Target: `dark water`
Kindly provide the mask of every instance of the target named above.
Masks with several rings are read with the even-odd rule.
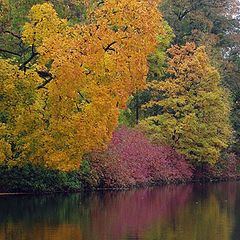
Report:
[[[194,185],[157,187],[153,188],[122,192],[114,192],[83,194],[60,195],[34,196],[5,196],[0,197],[0,240],[110,240],[127,239],[138,240],[142,239],[151,240],[240,240],[240,183],[222,183],[220,184]]]

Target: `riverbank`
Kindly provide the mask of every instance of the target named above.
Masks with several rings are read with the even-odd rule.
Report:
[[[93,189],[79,188],[78,190],[70,191],[42,191],[22,192],[0,192],[0,197],[9,196],[23,196],[30,195],[55,194],[61,194],[65,193],[66,194],[88,192],[117,192],[122,191],[137,190],[155,187],[174,186],[181,186],[193,184],[202,184],[211,183],[238,182],[240,181],[240,177],[239,177],[235,179],[212,179],[204,181],[202,180],[196,180],[187,182],[171,183],[163,183],[147,184],[140,186],[133,186],[126,188],[91,188]]]
[[[9,168],[5,166],[0,166],[0,172],[1,176],[0,181],[0,196],[13,195],[59,193],[69,193],[87,191],[118,191],[130,189],[135,189],[155,186],[172,185],[189,184],[193,183],[218,182],[235,181],[240,180],[240,175],[237,171],[234,176],[233,171],[230,175],[226,176],[226,169],[219,171],[219,168],[201,168],[201,173],[199,169],[194,171],[192,177],[188,179],[169,180],[169,181],[163,180],[141,183],[132,184],[115,187],[110,187],[106,185],[103,185],[104,179],[99,180],[99,185],[93,184],[92,175],[88,175],[82,171],[66,173],[55,170],[52,170],[41,167],[27,165],[23,167],[15,167]]]
[[[189,183],[197,181],[205,182],[206,181],[224,181],[240,178],[240,162],[234,154],[230,153],[223,154],[216,164],[213,166],[205,162],[190,161],[183,155],[179,153],[170,146],[152,143],[140,130],[122,127],[113,133],[111,142],[105,151],[93,152],[85,156],[81,161],[80,168],[74,171],[66,172],[60,170],[47,168],[45,165],[34,165],[29,160],[28,164],[12,166],[0,165],[0,192],[4,193],[13,192],[41,193],[64,192],[76,192],[84,190],[109,189],[126,189],[134,187],[149,186],[159,184],[170,184]]]
[[[61,192],[71,192],[80,190],[83,187],[79,177],[79,172],[71,172],[67,173],[38,166],[34,166],[29,164],[28,165],[11,167],[5,166],[0,166],[0,193],[38,193]]]

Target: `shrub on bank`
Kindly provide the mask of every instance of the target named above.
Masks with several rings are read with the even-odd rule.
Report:
[[[175,150],[167,146],[161,146],[153,144],[147,139],[141,131],[135,129],[131,129],[124,127],[120,127],[113,135],[112,141],[107,149],[104,153],[96,152],[91,154],[88,158],[90,165],[90,171],[87,180],[91,186],[98,187],[125,187],[131,185],[145,184],[151,182],[183,182],[191,179],[192,175],[192,166],[185,160],[183,156],[178,154]]]
[[[16,167],[0,166],[0,192],[57,192],[61,192],[76,191],[82,188],[82,185],[79,179],[79,172],[71,172],[67,173],[38,166],[34,166],[29,164],[29,165],[22,166]]]
[[[185,160],[185,158],[170,147],[153,144],[149,141],[141,131],[124,127],[120,127],[113,135],[112,141],[105,152],[96,152],[89,154],[81,164],[80,171],[68,172],[68,173],[50,169],[40,166],[29,165],[14,167],[0,166],[0,192],[72,192],[84,189],[101,188],[117,188],[148,184],[150,183],[183,182],[188,181],[194,178],[194,180],[220,180],[235,179],[240,176],[239,161],[233,154],[228,154],[214,166],[204,165],[195,168]]]
[[[195,168],[193,175],[194,176],[194,180],[199,181],[221,181],[232,180],[236,180],[240,178],[240,161],[236,156],[234,153],[225,153],[219,161],[215,165],[203,164],[196,167]]]

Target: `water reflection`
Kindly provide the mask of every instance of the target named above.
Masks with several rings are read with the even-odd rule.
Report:
[[[238,204],[240,197],[240,183],[225,183],[221,184],[174,186],[169,186],[123,192],[115,192],[84,194],[58,195],[51,195],[34,197],[30,196],[0,197],[0,240],[75,240],[116,240],[120,239],[173,240],[235,240],[240,239],[240,211]]]

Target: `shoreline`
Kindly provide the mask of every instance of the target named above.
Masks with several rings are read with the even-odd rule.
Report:
[[[180,182],[182,181],[176,182],[165,182],[149,183],[132,186],[127,187],[111,188],[103,188],[105,187],[97,188],[92,188],[82,187],[75,191],[41,191],[15,192],[1,192],[0,190],[0,197],[9,196],[19,196],[28,195],[35,196],[40,195],[61,194],[67,194],[82,193],[107,192],[128,191],[141,189],[154,187],[175,186],[183,185],[198,184],[216,183],[233,182],[239,182],[240,180],[240,176],[239,176],[235,178],[231,178],[225,179],[227,178],[218,179],[214,178],[210,179],[195,179],[190,181]]]

